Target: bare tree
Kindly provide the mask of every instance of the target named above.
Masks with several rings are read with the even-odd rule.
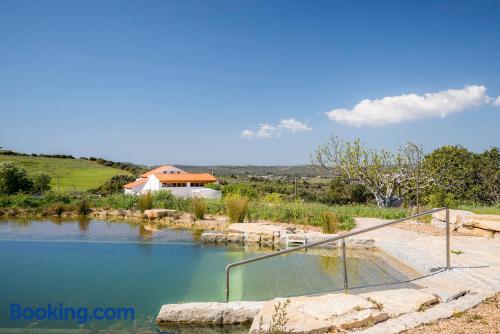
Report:
[[[341,176],[349,182],[365,186],[373,195],[379,207],[387,207],[394,206],[399,201],[395,194],[398,189],[402,197],[417,187],[426,187],[428,182],[422,182],[423,177],[415,171],[415,166],[420,166],[423,155],[421,148],[411,143],[399,149],[396,154],[385,150],[378,150],[366,148],[358,138],[350,144],[333,135],[325,144],[319,146],[312,158],[313,164],[331,171],[333,176]],[[418,178],[420,182],[416,182]]]

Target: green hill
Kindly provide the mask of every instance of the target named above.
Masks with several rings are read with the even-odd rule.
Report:
[[[78,159],[49,158],[45,157],[20,156],[0,155],[0,163],[10,161],[23,168],[30,174],[37,172],[44,172],[48,174],[52,177],[51,185],[53,190],[68,191],[84,191],[98,187],[108,181],[112,176],[119,175],[130,175],[130,173],[120,169],[104,166],[93,161]]]

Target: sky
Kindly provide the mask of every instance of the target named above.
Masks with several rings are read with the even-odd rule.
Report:
[[[30,153],[60,153],[153,165],[164,163],[205,165],[222,164],[284,165],[309,163],[311,153],[332,135],[348,140],[359,138],[369,147],[395,150],[410,140],[430,151],[445,144],[462,145],[477,153],[500,143],[500,1],[276,1],[188,1],[46,1],[0,0],[0,147]]]

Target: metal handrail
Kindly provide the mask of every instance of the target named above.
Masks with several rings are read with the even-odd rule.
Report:
[[[325,244],[339,240],[342,240],[342,249],[344,269],[344,288],[347,292],[348,287],[347,276],[345,242],[345,238],[351,237],[357,235],[368,232],[405,221],[413,219],[430,214],[444,210],[446,210],[446,269],[450,270],[450,239],[449,216],[449,210],[447,207],[443,207],[423,212],[409,217],[408,217],[385,223],[375,226],[341,235],[331,238],[307,244],[260,256],[244,260],[229,264],[226,267],[226,302],[229,302],[230,287],[229,289],[230,281],[230,270],[235,267],[262,260],[281,255]]]

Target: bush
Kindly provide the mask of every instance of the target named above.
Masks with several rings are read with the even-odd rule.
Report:
[[[30,208],[39,207],[41,203],[39,202],[41,202],[40,198],[34,196],[30,194],[17,194],[15,195],[11,195],[10,197],[11,201],[11,205],[12,207],[21,208]]]
[[[457,205],[454,195],[451,193],[446,192],[443,190],[439,191],[437,191],[433,193],[432,193],[426,197],[427,204],[431,207],[435,208],[444,207],[455,208]]]
[[[329,211],[325,211],[320,214],[319,219],[321,229],[323,233],[326,233],[331,234],[336,233],[339,228],[340,222],[341,224],[340,218],[336,213]]]
[[[191,206],[189,200],[182,198],[175,197],[170,191],[166,190],[161,190],[156,192],[152,195],[153,199],[152,207],[156,208],[171,209],[182,211],[189,211]]]
[[[249,198],[244,196],[238,195],[233,195],[226,198],[225,201],[226,212],[231,223],[239,223],[243,222],[248,213]]]
[[[253,198],[254,199],[258,197],[258,193],[253,186],[247,183],[233,183],[235,184],[230,184],[223,187],[222,192],[223,196],[237,195],[242,196],[249,198]]]
[[[42,201],[43,201],[43,205],[49,205],[55,203],[60,203],[67,204],[71,203],[72,199],[69,195],[62,192],[50,191],[49,191],[44,194]]]
[[[96,197],[92,198],[92,202],[93,206],[98,207],[106,207],[110,208],[119,209],[129,210],[134,209],[138,207],[138,203],[139,197],[135,195],[118,194],[115,194],[104,197]]]
[[[28,192],[32,191],[33,187],[33,182],[28,176],[25,170],[21,168],[10,162],[4,162],[0,164],[0,194],[13,194],[21,192]]]
[[[91,211],[89,201],[85,197],[81,199],[77,206],[77,211],[79,215],[84,216],[88,215]]]
[[[215,183],[208,183],[204,185],[205,188],[214,189],[212,190],[217,190],[221,191],[223,187],[222,186],[221,184]]]
[[[191,203],[194,215],[195,220],[199,220],[203,219],[205,214],[207,210],[207,205],[206,200],[202,198],[195,197],[191,199]]]
[[[266,194],[263,198],[263,201],[269,204],[277,205],[283,203],[283,199],[281,194],[277,193],[268,193],[270,194]]]
[[[56,216],[61,217],[62,213],[65,211],[65,207],[63,204],[59,203],[58,204],[54,204],[50,207],[48,208],[48,212],[51,214],[55,214]]]
[[[139,196],[138,204],[139,208],[140,211],[143,212],[146,210],[152,209],[153,207],[153,197],[150,191],[145,194]]]
[[[43,194],[45,192],[50,190],[51,188],[50,183],[51,179],[50,175],[47,174],[42,172],[38,172],[32,175],[33,187],[33,191],[39,194]]]

